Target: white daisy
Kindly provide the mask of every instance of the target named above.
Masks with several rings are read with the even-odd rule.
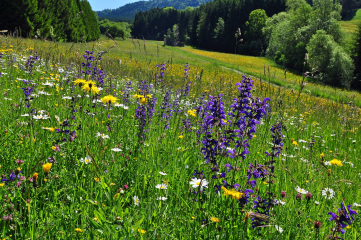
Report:
[[[91,163],[91,159],[90,156],[87,156],[83,159],[82,157],[79,161],[86,164]]]
[[[72,98],[73,97],[65,96],[63,97],[62,98],[62,99],[71,100]]]
[[[47,114],[47,111],[45,110],[39,110],[38,113],[44,115],[42,114]]]
[[[283,232],[283,230],[280,226],[276,225],[274,225],[277,231],[281,233]]]
[[[39,91],[38,94],[41,95],[52,95],[44,91]]]
[[[119,148],[112,148],[111,150],[115,152],[118,152],[123,151]]]
[[[140,202],[138,197],[136,196],[133,197],[134,205],[138,206]]]
[[[58,121],[60,121],[60,119],[56,114],[55,117],[57,120]]]
[[[319,205],[320,203],[317,201],[315,201],[315,205]]]
[[[203,179],[201,179],[193,178],[192,181],[189,182],[190,185],[192,185],[192,188],[199,188],[200,186],[200,191],[204,190],[203,189],[203,187],[207,188],[208,182],[207,180]]]
[[[361,207],[361,204],[353,203],[353,206],[356,207]]]
[[[43,119],[43,116],[41,115],[34,115],[33,118],[37,120]]]
[[[297,186],[296,189],[297,192],[303,194],[307,194],[308,192],[308,191]]]
[[[164,176],[168,174],[160,171],[159,174],[163,175]]]
[[[164,201],[168,199],[165,197],[158,197],[157,200],[161,200]]]
[[[47,82],[43,83],[41,84],[45,86],[53,87],[54,84],[50,82],[46,81]]]
[[[96,132],[96,137],[102,137],[103,139],[107,138],[111,138],[109,136],[98,132],[97,134]]]
[[[330,188],[326,188],[322,190],[322,195],[325,196],[325,199],[330,199],[334,198],[335,194],[334,190],[333,190]]]
[[[28,114],[24,114],[20,116],[25,117],[29,116],[29,114]]]
[[[168,185],[163,183],[161,184],[156,185],[156,188],[159,189],[167,189],[168,187]]]
[[[124,105],[119,103],[116,103],[112,106],[117,107],[121,107],[126,110],[127,110],[130,108]]]

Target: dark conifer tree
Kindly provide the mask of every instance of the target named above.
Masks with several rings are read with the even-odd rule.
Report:
[[[1,30],[8,30],[12,32],[16,29],[21,30],[21,35],[24,37],[28,36],[33,37],[37,35],[42,38],[48,38],[52,37],[59,41],[72,41],[77,42],[82,39],[85,41],[94,40],[99,38],[99,27],[97,18],[86,0],[0,0],[0,8],[2,11],[0,15],[0,26]]]

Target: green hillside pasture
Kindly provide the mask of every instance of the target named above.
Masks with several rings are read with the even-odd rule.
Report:
[[[0,202],[0,239],[246,239],[253,240],[276,239],[326,239],[328,235],[341,236],[345,239],[358,239],[361,233],[360,214],[355,214],[361,207],[360,174],[361,111],[353,103],[343,104],[305,92],[279,87],[256,78],[252,86],[235,71],[236,67],[251,66],[253,61],[266,59],[221,54],[160,46],[159,42],[134,43],[130,40],[113,42],[108,40],[85,44],[61,44],[30,40],[0,38],[1,65],[0,90]],[[354,218],[344,222],[342,230],[338,222],[329,220],[329,212],[337,213],[342,204],[352,206],[341,211],[344,215],[348,211]],[[100,96],[93,93],[100,84],[99,76],[81,75],[81,70],[95,71],[108,71]],[[92,65],[89,69],[82,65],[92,55],[97,59],[99,51],[106,51],[101,60],[89,60]],[[78,78],[95,80],[95,84],[88,81],[82,86],[73,85]],[[265,114],[260,108],[265,97],[271,98]],[[185,63],[189,63],[189,76],[185,75]],[[165,70],[163,78],[160,67],[163,61]],[[32,59],[36,52],[41,56],[40,60]],[[255,64],[255,71],[262,67],[261,62]],[[84,50],[95,50],[94,54],[88,53]],[[221,92],[225,95],[212,98]],[[281,79],[276,75],[271,81]],[[280,128],[272,128],[276,123]],[[187,86],[191,91],[188,97]]]

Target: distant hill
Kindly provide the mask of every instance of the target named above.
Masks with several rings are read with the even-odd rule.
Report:
[[[167,7],[173,7],[179,10],[184,9],[188,7],[192,7],[194,8],[199,6],[204,3],[212,1],[213,0],[152,0],[148,1],[141,1],[133,3],[130,3],[116,9],[106,9],[102,11],[96,11],[100,19],[107,19],[115,21],[124,20],[133,20],[136,13],[142,11],[146,11],[156,7],[160,8]]]

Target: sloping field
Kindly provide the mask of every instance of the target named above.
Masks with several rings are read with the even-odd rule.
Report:
[[[297,85],[297,75],[282,76],[282,68],[272,65],[267,59],[216,53],[187,48],[162,47],[160,42],[114,41],[104,39],[95,43],[67,44],[25,39],[0,37],[0,202],[0,239],[246,239],[253,240],[276,239],[358,239],[361,235],[360,209],[361,205],[360,174],[361,110],[352,102],[319,97],[305,90],[292,89],[292,84]],[[238,72],[249,69],[252,75],[261,74],[267,62],[266,73],[267,80],[245,78]],[[335,89],[334,95],[346,100],[349,93]],[[285,84],[280,87],[271,83]],[[318,88],[323,86],[308,84]]]

